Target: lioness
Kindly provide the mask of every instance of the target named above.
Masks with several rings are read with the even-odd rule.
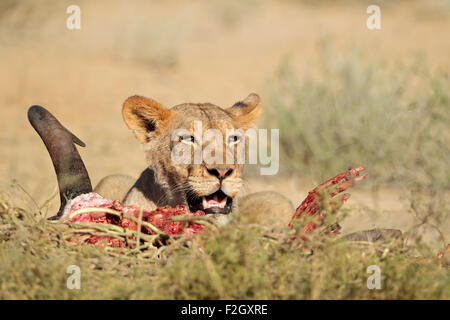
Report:
[[[131,177],[120,175],[107,176],[101,180],[94,190],[105,197],[113,199],[122,199],[126,205],[135,204],[147,207],[152,210],[162,206],[188,205],[191,211],[201,210],[208,214],[213,214],[223,222],[227,221],[224,217],[237,207],[237,199],[242,190],[244,165],[237,163],[236,151],[238,143],[246,143],[242,132],[253,126],[260,113],[260,97],[253,93],[245,99],[228,108],[222,108],[210,103],[185,103],[168,109],[151,99],[140,96],[131,96],[124,102],[122,112],[125,123],[134,133],[139,142],[144,146],[148,166],[136,181]],[[197,148],[205,153],[207,147],[212,151],[213,155],[224,161],[216,164],[209,164],[203,160],[199,163],[178,163],[172,159],[172,153],[179,143],[190,146],[193,159]],[[275,206],[289,210],[288,214],[292,214],[294,208],[290,201],[278,194],[267,197],[267,194],[260,194],[253,197],[251,202],[263,203],[274,196],[279,200]],[[196,121],[201,122],[201,135],[209,129],[219,130],[222,139],[199,140],[196,136],[194,125]],[[213,154],[217,150],[222,150],[220,154]],[[264,206],[258,206],[258,210],[264,210]],[[243,198],[243,204],[250,202]],[[227,158],[234,161],[227,162]]]

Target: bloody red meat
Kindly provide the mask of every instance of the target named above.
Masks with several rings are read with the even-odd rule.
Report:
[[[145,224],[141,226],[141,233],[148,235],[161,234],[160,244],[166,244],[164,237],[176,235],[191,236],[204,230],[205,226],[194,221],[172,221],[172,216],[184,216],[193,217],[206,215],[201,210],[191,214],[187,206],[178,205],[174,208],[167,206],[151,211],[144,209],[141,214],[139,205],[126,206],[119,201],[106,199],[93,192],[83,194],[71,200],[65,207],[62,218],[67,222],[92,223],[112,224],[130,230],[137,230],[138,226],[137,219],[142,215],[142,220],[154,227]],[[326,181],[311,191],[305,199],[296,210],[289,224],[290,229],[295,223],[299,223],[303,230],[303,234],[299,235],[300,239],[306,240],[306,234],[317,228],[324,214],[320,209],[325,194],[331,198],[351,187],[354,183],[365,179],[368,175],[359,175],[365,168],[359,167],[340,174]],[[107,246],[124,247],[128,246],[126,242],[108,235],[84,234],[80,232],[78,239],[88,243],[96,243],[102,240],[107,240]],[[325,234],[338,234],[341,226],[337,225],[325,226]],[[339,198],[338,202],[344,203],[351,196],[346,192]],[[81,209],[96,208],[100,209],[93,212],[80,212]],[[310,221],[311,216],[317,219],[314,221]],[[115,214],[107,211],[113,209]],[[128,239],[135,240],[134,235]],[[306,222],[308,216],[310,219]]]
[[[305,234],[309,233],[317,228],[321,219],[323,219],[323,212],[320,210],[321,204],[325,197],[333,198],[333,197],[349,188],[355,183],[363,180],[367,178],[367,175],[360,175],[360,173],[366,169],[363,167],[359,167],[357,168],[349,168],[346,172],[339,174],[323,183],[309,192],[307,196],[296,210],[290,221],[288,226],[292,228],[295,222],[303,226],[303,234],[299,236],[302,240],[306,240]],[[341,228],[339,224],[336,224],[332,226],[327,226],[323,229],[325,234],[338,234]],[[339,198],[337,202],[344,203],[350,198],[350,194],[346,193]],[[336,201],[330,201],[330,205],[337,205]],[[311,220],[311,217],[315,217],[314,221],[305,222],[307,220]]]
[[[183,215],[190,217],[203,216],[206,214],[200,210],[192,214],[186,206],[179,205],[174,208],[167,206],[151,211],[143,209],[141,214],[141,207],[133,205],[126,206],[117,200],[113,201],[105,198],[93,192],[81,195],[73,199],[67,204],[62,217],[66,222],[93,223],[98,223],[116,225],[125,229],[133,230],[137,230],[138,226],[137,220],[142,213],[142,221],[151,224],[153,228],[145,224],[141,225],[141,233],[148,235],[154,235],[160,233],[161,236],[160,243],[165,244],[165,236],[181,235],[190,236],[195,234],[205,229],[204,225],[193,222],[177,221],[172,221],[170,217]],[[96,243],[102,240],[107,240],[108,246],[119,247],[125,247],[128,245],[123,241],[112,236],[94,235],[86,235],[80,232],[78,240],[89,243]],[[83,212],[83,209],[98,208],[98,211],[88,212]],[[111,209],[117,212],[117,215],[107,211]],[[137,239],[133,236],[128,239],[134,240]],[[68,240],[74,240],[72,237]],[[100,209],[107,209],[103,211]]]

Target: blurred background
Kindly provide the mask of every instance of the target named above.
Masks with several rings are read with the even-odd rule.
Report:
[[[297,205],[315,185],[353,166],[367,166],[370,179],[354,189],[348,207],[352,209],[344,224],[345,232],[375,227],[389,227],[415,231],[442,242],[450,236],[449,210],[450,164],[450,0],[366,1],[287,0],[131,1],[1,0],[0,6],[0,185],[2,190],[20,189],[25,205],[41,204],[50,197],[56,186],[56,180],[50,159],[42,142],[27,121],[26,111],[33,103],[45,106],[67,127],[86,143],[88,147],[79,149],[94,185],[106,174],[123,173],[137,177],[146,165],[141,148],[122,120],[121,105],[128,96],[138,94],[153,98],[168,107],[185,102],[210,102],[226,108],[254,91],[262,97],[263,111],[260,127],[280,129],[280,172],[277,176],[261,177],[254,168],[248,168],[247,191],[276,190],[286,195]],[[66,29],[66,8],[73,3],[81,7],[81,30]],[[368,30],[366,8],[373,3],[381,7],[381,30]],[[59,202],[55,198],[51,208],[56,212]],[[284,221],[290,217],[278,217]]]

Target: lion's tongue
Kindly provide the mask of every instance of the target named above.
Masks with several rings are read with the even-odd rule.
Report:
[[[213,195],[215,196],[207,196],[202,198],[202,200],[203,208],[206,209],[215,207],[224,208],[226,203],[227,198],[225,197],[221,200],[218,199],[217,195]]]

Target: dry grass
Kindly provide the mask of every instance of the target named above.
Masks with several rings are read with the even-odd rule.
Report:
[[[3,198],[0,202],[0,257],[0,298],[5,299],[246,299],[363,299],[369,298],[394,299],[448,299],[450,295],[450,285],[448,281],[448,267],[444,267],[436,257],[436,253],[425,244],[419,243],[414,247],[403,248],[392,242],[379,247],[369,244],[351,244],[324,237],[315,232],[308,236],[309,242],[299,247],[285,241],[293,234],[285,228],[279,228],[247,223],[244,215],[220,231],[199,235],[187,248],[182,240],[175,241],[171,246],[159,248],[149,248],[139,253],[132,249],[122,249],[122,255],[115,250],[107,250],[91,245],[80,245],[62,240],[67,237],[65,224],[52,223],[32,213],[10,206]],[[366,269],[373,264],[381,268],[381,290],[368,290],[366,283],[368,276]],[[69,290],[66,286],[68,275],[66,271],[71,264],[81,268],[81,289]],[[338,210],[327,210],[325,223],[342,219],[344,213]],[[421,250],[420,258],[416,257],[419,246]]]

